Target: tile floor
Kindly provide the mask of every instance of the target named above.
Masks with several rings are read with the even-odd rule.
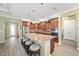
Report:
[[[52,53],[52,56],[79,56],[79,51],[76,50],[77,46],[76,48],[76,42],[69,40],[63,40],[62,45],[58,45],[56,42],[56,45],[54,53]]]
[[[20,40],[19,39],[15,37],[10,37],[12,38],[7,39],[5,43],[1,45],[0,46],[0,56],[27,56],[27,55],[21,44]],[[71,41],[64,40],[62,44],[63,45],[59,45],[56,43],[55,51],[50,55],[54,56],[79,56],[79,51],[76,50],[76,47],[75,42]]]

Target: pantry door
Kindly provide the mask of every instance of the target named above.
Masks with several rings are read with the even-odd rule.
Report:
[[[63,39],[74,40],[75,40],[75,19],[71,20],[64,20],[64,34]]]

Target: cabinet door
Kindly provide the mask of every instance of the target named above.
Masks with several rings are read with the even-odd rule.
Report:
[[[46,29],[49,29],[49,23],[46,23]]]
[[[54,27],[58,27],[58,19],[56,19],[52,22],[54,22],[53,26],[54,24]]]
[[[45,22],[41,22],[40,24],[39,22],[39,28],[42,29],[46,29],[45,24]]]
[[[57,37],[53,39],[51,39],[50,44],[50,53],[54,52],[55,44],[56,43],[58,43],[58,37]]]
[[[5,23],[0,21],[0,43],[4,41],[5,39]]]
[[[54,50],[55,44],[53,39],[51,39],[50,44],[50,52],[51,54]]]
[[[26,27],[25,26],[25,21],[22,21],[22,26]]]
[[[31,24],[30,27],[30,29],[35,29],[35,25],[33,24]]]
[[[54,26],[54,20],[51,20],[51,24],[50,22],[52,29]]]
[[[35,23],[35,29],[38,29],[38,23]]]
[[[51,19],[50,22],[52,28],[57,27],[58,27],[58,18],[54,18],[56,19]]]

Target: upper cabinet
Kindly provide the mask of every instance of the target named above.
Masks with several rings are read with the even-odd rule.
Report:
[[[50,29],[50,23],[47,21],[45,25],[46,27],[46,29]]]
[[[22,26],[27,27],[29,27],[30,22],[26,21],[22,21]]]
[[[26,21],[22,21],[22,26],[26,27],[24,26],[26,26]]]
[[[58,27],[58,18],[53,18],[47,21],[45,21],[38,23],[38,28],[41,29],[47,29],[45,30],[50,29],[56,27]]]
[[[35,29],[35,24],[31,23],[30,25],[30,29]]]
[[[58,18],[56,18],[48,20],[50,21],[50,26],[51,28],[58,27]]]
[[[46,22],[44,20],[42,23],[41,21],[38,25],[39,29],[46,29]]]
[[[22,21],[22,25],[25,27],[29,27],[29,29],[42,29],[47,30],[53,28],[58,27],[58,18],[51,18],[53,19],[49,19],[48,21],[43,21],[39,23],[34,23],[26,21]]]

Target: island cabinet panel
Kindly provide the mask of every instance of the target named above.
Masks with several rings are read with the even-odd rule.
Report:
[[[55,43],[53,39],[51,39],[50,44],[50,54],[54,51],[55,45]]]
[[[58,37],[54,37],[56,38],[51,39],[50,44],[50,53],[54,52],[55,44],[56,43],[58,43]]]

